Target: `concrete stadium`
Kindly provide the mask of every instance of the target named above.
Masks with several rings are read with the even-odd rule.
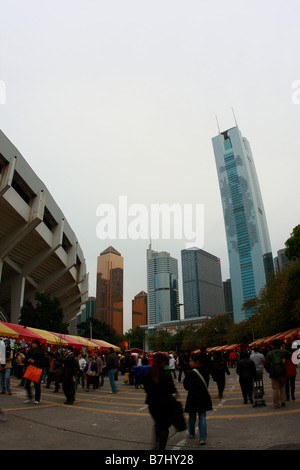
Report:
[[[14,323],[18,323],[21,309],[25,299],[34,301],[34,296],[36,291],[49,293],[53,297],[57,297],[61,302],[64,314],[64,321],[69,322],[80,310],[88,295],[88,277],[83,253],[75,234],[68,223],[64,215],[45,185],[38,177],[17,149],[0,130],[0,319]]]

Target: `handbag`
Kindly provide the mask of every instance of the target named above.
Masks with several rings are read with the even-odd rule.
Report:
[[[89,376],[93,376],[91,377],[96,376],[96,372],[95,371],[91,371],[86,374]]]
[[[25,378],[36,383],[37,383],[40,381],[43,369],[41,369],[31,365],[29,365],[26,370],[23,376],[23,378]]]
[[[171,422],[171,423],[179,433],[186,430],[186,422],[185,420],[183,408],[181,402],[173,398],[172,401]]]

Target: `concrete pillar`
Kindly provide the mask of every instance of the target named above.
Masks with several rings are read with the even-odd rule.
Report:
[[[17,324],[19,321],[20,316],[20,312],[24,302],[25,280],[26,279],[22,276],[17,276],[12,280],[11,287],[11,323],[13,323]]]

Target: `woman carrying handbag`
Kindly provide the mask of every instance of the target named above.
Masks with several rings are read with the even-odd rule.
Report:
[[[212,410],[212,403],[210,395],[207,388],[207,383],[200,372],[201,368],[200,357],[196,354],[192,354],[190,360],[190,365],[191,369],[186,376],[183,383],[184,387],[188,392],[186,401],[185,410],[189,415],[188,425],[189,429],[189,438],[195,438],[195,429],[197,414],[199,418],[198,426],[199,430],[200,445],[206,444],[207,440],[207,435],[206,412]]]
[[[172,424],[174,403],[173,394],[177,393],[171,374],[165,367],[168,365],[168,357],[161,353],[158,353],[154,356],[152,368],[144,375],[144,388],[147,395],[146,402],[149,407],[149,411],[154,421],[154,449],[163,450],[165,449],[167,442],[170,428]]]

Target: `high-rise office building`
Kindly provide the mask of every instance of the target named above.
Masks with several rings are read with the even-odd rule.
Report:
[[[140,292],[140,293],[136,295],[132,301],[132,328],[136,328],[138,326],[147,324],[147,294],[143,291]]]
[[[97,319],[109,325],[113,328],[121,335],[123,335],[123,258],[120,253],[111,246],[110,246],[100,254],[100,255],[97,259],[97,277],[96,300],[96,313],[95,315]]]
[[[90,319],[95,317],[95,313],[96,299],[95,297],[89,297],[87,301],[85,303],[80,313],[81,317],[81,322],[84,322]]]
[[[182,265],[183,294],[184,300],[184,319],[203,316],[209,316],[211,317],[225,313],[224,297],[223,293],[221,272],[220,259],[213,255],[197,248],[189,248],[181,251]]]
[[[260,290],[264,286],[269,275],[274,272],[273,261],[265,213],[252,153],[248,140],[243,137],[237,126],[216,135],[212,140],[218,175],[226,231],[232,289],[234,320],[236,324],[245,319],[245,314],[241,309],[244,302],[259,295]]]
[[[147,251],[147,283],[148,295],[147,300],[148,324],[155,324],[172,320],[180,320],[179,305],[178,274],[178,264],[177,259],[171,257],[169,253],[165,252],[156,252],[152,250],[151,245]]]
[[[231,280],[229,279],[225,280],[227,281],[223,281],[223,288],[225,307],[225,313],[229,315],[233,321],[233,304],[232,299]]]
[[[275,273],[277,273],[281,271],[291,263],[291,262],[287,257],[285,254],[285,249],[282,249],[277,252],[277,256],[274,259],[274,263]]]

